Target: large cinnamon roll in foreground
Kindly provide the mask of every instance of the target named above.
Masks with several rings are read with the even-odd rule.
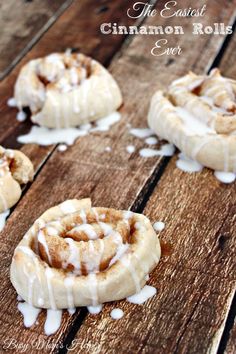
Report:
[[[31,162],[27,156],[21,152],[17,150],[4,149],[1,145],[0,147],[0,213],[1,213],[15,205],[20,198],[21,194],[21,189],[20,185],[25,184],[32,180],[34,171],[33,166]]]
[[[14,95],[17,106],[20,110],[25,107],[29,107],[32,114],[31,118],[33,122],[45,127],[54,128],[66,128],[76,126],[102,118],[115,111],[122,104],[122,97],[118,86],[116,82],[106,69],[98,62],[82,54],[66,53],[55,53],[42,58],[32,60],[25,65],[21,70],[15,85],[15,91]]]
[[[150,222],[145,216],[131,212],[114,210],[109,208],[92,208],[90,198],[81,200],[69,200],[46,211],[33,225],[16,248],[11,265],[11,281],[17,292],[25,301],[36,307],[56,309],[73,308],[79,306],[88,306],[121,299],[139,292],[145,283],[147,274],[153,269],[160,259],[160,246],[158,238]]]
[[[148,117],[149,126],[162,138],[176,145],[185,155],[202,164],[217,171],[236,172],[236,81],[221,76],[219,69],[215,69],[207,76],[198,76],[191,73],[173,82],[166,92],[159,91],[155,93],[152,99]]]

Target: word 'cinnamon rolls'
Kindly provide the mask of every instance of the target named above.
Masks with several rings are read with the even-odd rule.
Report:
[[[236,172],[236,81],[222,77],[218,69],[214,69],[208,76],[198,76],[191,73],[173,82],[166,92],[159,91],[155,93],[152,99],[148,117],[149,126],[162,138],[176,145],[185,155],[202,164],[217,171]]]
[[[17,150],[4,149],[1,145],[0,148],[0,213],[1,213],[15,205],[20,198],[21,194],[21,189],[20,185],[27,183],[33,179],[33,166],[31,162],[26,155],[21,152]]]
[[[122,97],[118,86],[116,82],[106,69],[98,62],[82,54],[66,53],[54,53],[43,58],[36,59],[29,62],[22,68],[16,83],[14,95],[17,107],[21,110],[25,107],[29,107],[31,112],[31,118],[33,122],[45,127],[54,128],[66,128],[76,126],[105,117],[116,110],[122,104]]]
[[[105,208],[92,208],[90,198],[82,200],[69,200],[46,211],[33,225],[16,248],[11,265],[11,281],[17,292],[26,302],[36,307],[56,309],[73,308],[79,306],[94,306],[105,302],[122,299],[139,292],[145,283],[148,274],[160,260],[160,247],[158,238],[150,222],[145,216],[135,213]]]

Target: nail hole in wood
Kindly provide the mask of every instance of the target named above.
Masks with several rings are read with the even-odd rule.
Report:
[[[227,242],[229,238],[229,235],[225,234],[222,235],[221,234],[218,240],[220,250],[224,250]]]
[[[175,62],[176,61],[172,58],[169,58],[166,64],[166,66],[169,66]]]
[[[105,12],[110,8],[106,5],[104,5],[100,7],[96,12],[97,14]]]

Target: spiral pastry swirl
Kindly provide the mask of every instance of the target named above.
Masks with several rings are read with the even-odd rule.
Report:
[[[21,189],[20,185],[27,183],[33,179],[33,166],[31,162],[25,154],[20,151],[16,150],[5,149],[0,145],[0,213],[1,213],[15,205],[20,198],[21,194]]]
[[[190,72],[189,74],[173,82],[165,92],[157,91],[154,95],[152,99],[148,116],[148,121],[150,128],[154,130],[160,137],[167,140],[175,145],[187,156],[205,166],[217,171],[231,172],[236,173],[236,107],[236,81],[223,77],[218,69],[213,69],[209,75],[198,76]]]
[[[95,305],[110,301],[119,300],[138,292],[145,283],[147,274],[153,269],[160,259],[160,247],[158,238],[150,222],[145,216],[127,211],[120,211],[108,208],[92,208],[90,198],[81,200],[69,200],[46,211],[33,225],[16,248],[11,265],[11,281],[17,292],[25,301],[34,306],[43,308],[62,309]]]
[[[14,96],[17,106],[20,110],[25,107],[29,107],[32,114],[30,119],[39,125],[51,128],[66,128],[80,125],[102,118],[115,111],[122,104],[122,97],[118,86],[116,82],[106,69],[98,62],[82,54],[68,53],[53,53],[43,58],[35,59],[27,63],[21,70],[15,85]]]

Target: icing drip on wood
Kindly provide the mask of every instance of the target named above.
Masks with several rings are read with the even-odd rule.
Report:
[[[160,221],[158,221],[154,223],[153,226],[154,230],[158,232],[162,232],[160,231],[164,230],[165,226],[165,223]]]
[[[176,162],[176,166],[181,170],[185,172],[190,172],[190,173],[194,172],[198,172],[202,171],[203,167],[203,166],[196,161],[193,160],[187,157],[182,153],[181,153],[177,156],[179,157],[177,161]]]
[[[147,300],[155,295],[157,291],[155,290],[157,289],[151,286],[145,285],[142,290],[138,292],[134,295],[128,297],[127,300],[128,302],[136,304],[142,304],[147,301]]]
[[[91,126],[90,124],[75,128],[50,129],[45,127],[33,126],[28,134],[24,135],[18,136],[17,141],[23,144],[35,143],[39,145],[46,146],[54,144],[62,144],[63,148],[60,148],[59,151],[65,151],[65,145],[73,145],[77,138],[82,137],[92,132],[99,131],[108,131],[113,124],[117,123],[120,119],[120,114],[117,112],[115,112],[102,119],[98,120]]]
[[[10,212],[9,208],[8,210],[7,210],[2,213],[0,213],[0,231],[2,231],[5,225],[7,217],[9,216]]]
[[[124,315],[124,313],[122,309],[117,308],[113,309],[110,313],[110,316],[115,320],[121,319]]]

